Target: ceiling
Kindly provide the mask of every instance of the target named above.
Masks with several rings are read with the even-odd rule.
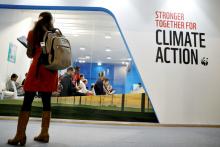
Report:
[[[103,63],[124,64],[128,63],[131,59],[114,20],[111,16],[103,12],[75,11],[58,11],[53,10],[52,12],[54,19],[54,26],[60,29],[63,33],[69,40],[71,44],[72,51],[73,61],[98,63],[99,62]],[[37,10],[1,10],[1,15],[7,15],[7,21],[12,23],[20,19],[31,18],[33,24],[37,20],[38,16],[41,11]]]

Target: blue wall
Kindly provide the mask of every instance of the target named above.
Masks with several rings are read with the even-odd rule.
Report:
[[[83,73],[85,77],[88,81],[88,85],[86,86],[90,89],[92,83],[95,83],[98,78],[98,73],[103,72],[104,70],[106,78],[108,78],[110,82],[110,83],[115,89],[114,80],[114,72],[115,72],[114,68],[114,64],[103,64],[100,66],[97,65],[97,63],[80,63],[76,62],[78,63],[74,63],[74,66],[79,66],[80,68],[80,72],[82,75]],[[124,83],[121,83],[120,85],[120,89],[124,89]],[[119,90],[119,91],[117,90],[117,93],[121,93],[123,92]]]
[[[126,70],[125,66],[117,64],[103,64],[100,66],[97,65],[97,63],[77,63],[79,62],[75,63],[74,64],[75,67],[76,65],[80,67],[80,73],[83,74],[88,81],[88,85],[87,86],[89,90],[90,88],[92,83],[95,83],[98,78],[98,73],[103,71],[105,72],[105,76],[109,79],[110,83],[116,91],[116,93],[129,93],[132,89],[133,84],[135,84],[141,82],[140,78],[138,76],[137,71],[134,65],[132,64],[129,71]]]

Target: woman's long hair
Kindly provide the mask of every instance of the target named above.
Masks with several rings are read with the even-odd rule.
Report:
[[[43,40],[44,35],[47,30],[52,30],[54,29],[53,24],[53,18],[51,13],[49,12],[42,12],[41,14],[40,12],[39,19],[36,23],[33,29],[33,42],[32,46],[34,50],[35,53],[36,47],[36,46],[40,46],[40,42],[44,41]]]

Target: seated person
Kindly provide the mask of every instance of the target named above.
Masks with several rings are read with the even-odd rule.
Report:
[[[145,93],[145,91],[141,84],[142,83],[138,83],[136,88],[131,92],[134,93]]]
[[[80,77],[80,68],[81,67],[78,66],[74,67],[74,69],[75,71],[73,77],[72,78],[73,84],[77,85],[78,83],[79,85]]]
[[[104,78],[103,83],[103,88],[107,96],[108,95],[113,94],[115,92],[112,88],[112,87],[109,82],[109,79],[108,78]]]
[[[18,79],[18,75],[16,74],[12,74],[10,79],[7,81],[6,86],[6,90],[13,92],[15,92],[15,89],[17,91],[17,95],[20,96],[24,95],[24,91],[22,85],[21,85],[17,82],[15,81]]]
[[[94,86],[95,91],[96,95],[105,95],[106,94],[103,88],[104,73],[105,72],[100,72],[99,74],[99,78],[96,82]]]
[[[91,90],[88,90],[87,95],[95,95],[95,92]],[[84,85],[85,84],[87,90],[88,88],[86,85],[88,84],[88,80],[86,79],[83,80]]]
[[[90,91],[94,94],[92,95],[96,95],[95,92],[94,85],[96,84],[92,83],[91,86]]]
[[[92,92],[86,89],[88,88],[86,88],[87,80],[83,77],[85,76],[81,74],[80,76],[80,80],[78,85],[76,86],[80,88],[79,89],[78,92],[83,93],[87,95],[92,95]]]
[[[62,86],[61,93],[60,91],[60,96],[85,96],[85,94],[78,92],[78,90],[76,86],[72,83],[72,78],[74,75],[74,69],[73,67],[69,67],[67,70],[67,71],[63,76],[60,82],[60,83]]]

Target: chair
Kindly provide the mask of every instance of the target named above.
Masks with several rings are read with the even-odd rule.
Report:
[[[16,90],[14,92],[8,91],[7,91],[4,83],[0,83],[0,100],[3,100],[5,98],[17,98],[17,91],[15,87],[14,89]],[[13,83],[13,88],[15,86]]]

